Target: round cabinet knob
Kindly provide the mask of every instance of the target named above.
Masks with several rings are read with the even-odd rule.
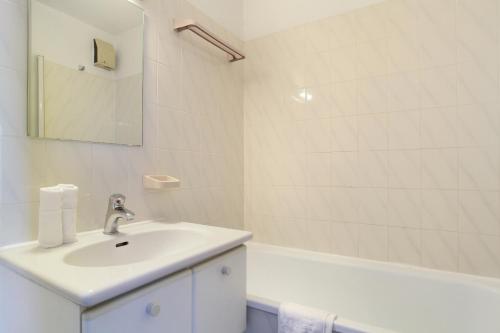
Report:
[[[146,309],[146,313],[153,317],[155,317],[159,315],[161,311],[161,307],[159,304],[153,303],[149,303],[151,304],[148,304]]]
[[[223,266],[221,270],[221,274],[225,276],[230,276],[232,272],[231,268],[227,266]]]

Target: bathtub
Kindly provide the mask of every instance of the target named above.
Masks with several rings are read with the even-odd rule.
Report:
[[[246,333],[277,333],[277,310],[281,302],[292,302],[329,311],[338,314],[335,331],[341,333],[481,333],[500,333],[500,280],[439,271],[405,265],[386,263],[253,243],[248,245],[248,328]]]

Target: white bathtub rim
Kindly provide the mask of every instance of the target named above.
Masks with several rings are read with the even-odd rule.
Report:
[[[386,272],[402,276],[407,276],[429,280],[430,279],[448,283],[481,289],[490,292],[500,295],[500,279],[491,277],[486,277],[458,272],[438,270],[426,267],[407,264],[372,260],[363,258],[344,256],[340,255],[279,246],[255,242],[251,241],[246,243],[249,249],[261,250],[278,255],[296,257],[307,260],[317,262],[324,262],[365,269],[369,269]]]
[[[264,311],[264,312],[272,314],[277,315],[279,310],[280,302],[266,298],[254,295],[248,294],[247,297],[247,306],[258,310]]]
[[[343,318],[338,318],[335,322],[335,330],[339,332],[346,333],[396,333],[396,332],[381,328],[376,326],[366,325],[353,321]],[[247,307],[265,312],[277,316],[279,311],[280,303],[276,301],[261,297],[249,294],[247,297]]]

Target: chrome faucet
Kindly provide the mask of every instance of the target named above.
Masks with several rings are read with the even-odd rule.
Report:
[[[118,224],[119,220],[124,219],[122,220],[130,221],[134,219],[135,213],[125,208],[124,205],[126,198],[123,194],[112,194],[109,199],[108,208],[105,221],[104,230],[104,234],[111,235],[118,233]]]

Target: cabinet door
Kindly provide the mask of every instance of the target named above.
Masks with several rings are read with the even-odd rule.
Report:
[[[82,333],[191,333],[191,311],[192,307],[191,300],[192,276],[190,271],[186,271],[126,295],[116,300],[82,313]]]
[[[243,246],[239,248],[196,267],[193,270],[193,333],[241,333],[245,331],[246,327],[246,248]]]

